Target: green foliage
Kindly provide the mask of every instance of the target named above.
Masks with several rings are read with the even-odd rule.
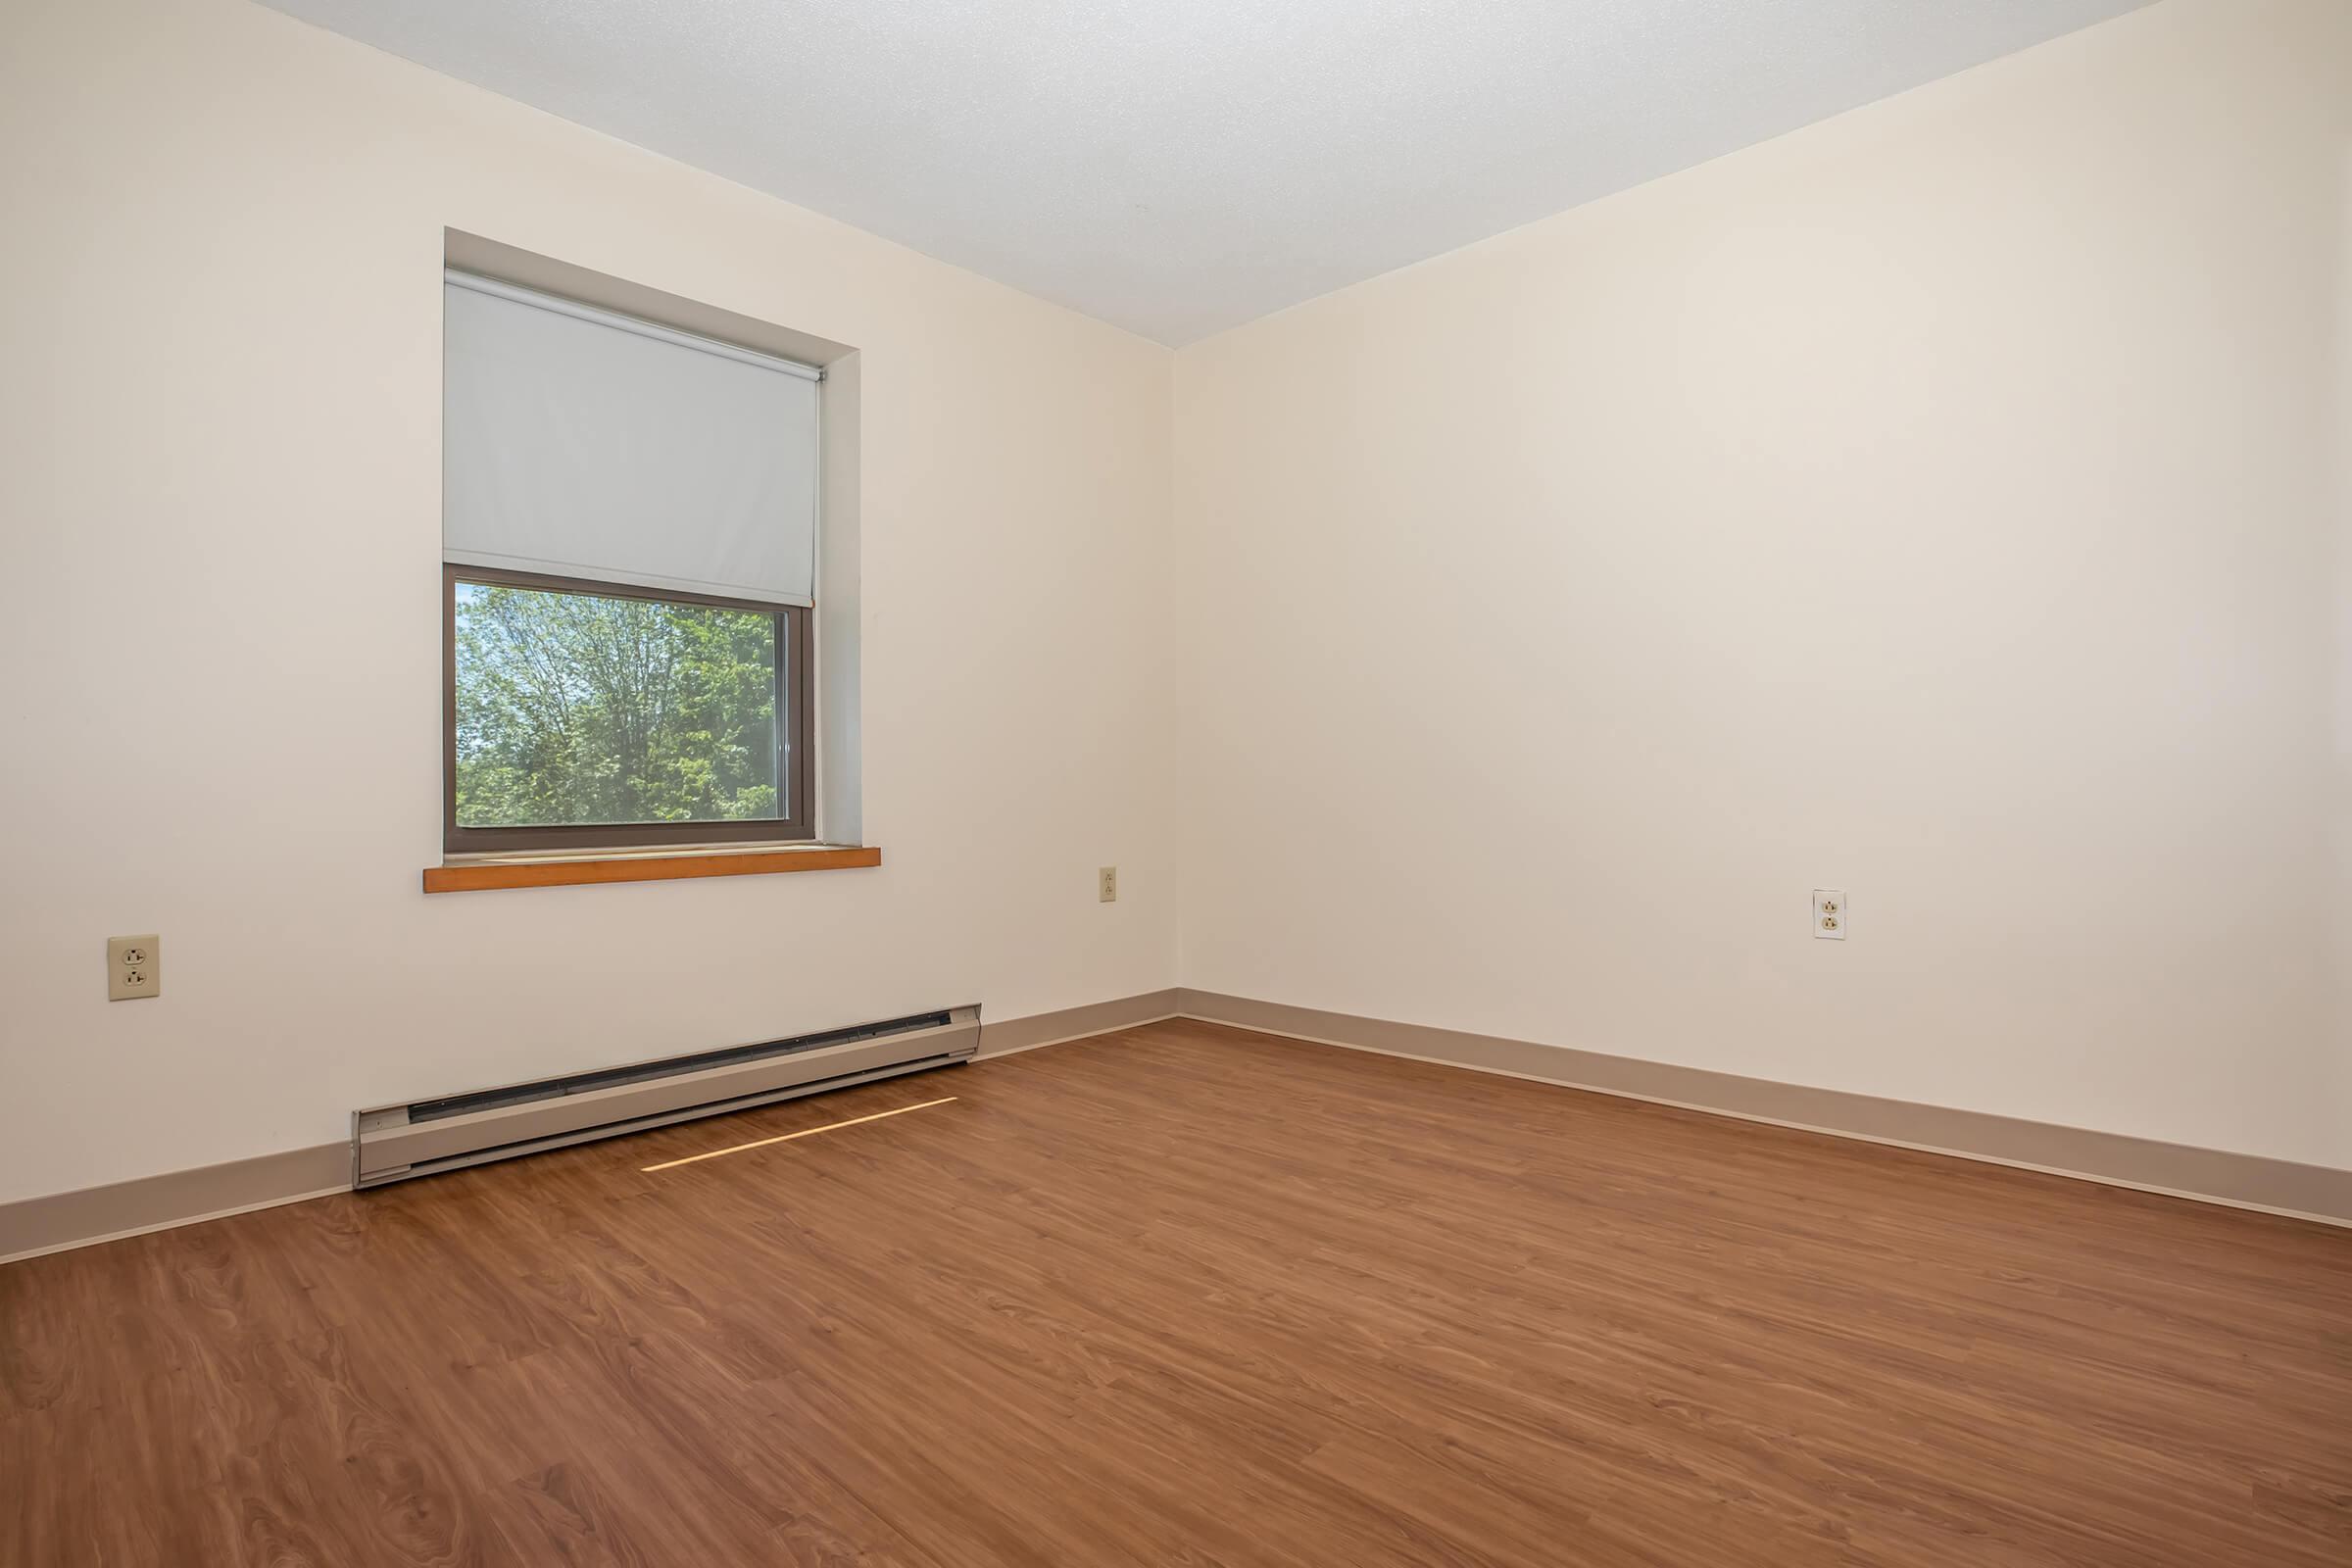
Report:
[[[463,582],[457,591],[457,821],[468,827],[764,818],[778,813],[775,728],[776,619],[766,613]]]

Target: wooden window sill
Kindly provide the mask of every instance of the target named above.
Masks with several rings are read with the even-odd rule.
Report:
[[[882,863],[879,848],[825,845],[737,848],[699,847],[691,850],[632,850],[567,856],[489,857],[450,861],[422,870],[422,890],[428,894],[497,889],[651,881],[871,867]]]

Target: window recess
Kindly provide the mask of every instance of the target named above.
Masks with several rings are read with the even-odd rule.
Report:
[[[812,614],[818,511],[818,370],[791,362],[454,270],[445,273],[444,419],[445,845],[452,856],[807,840],[813,836]]]

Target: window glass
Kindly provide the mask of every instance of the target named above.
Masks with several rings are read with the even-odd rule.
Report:
[[[779,760],[777,699],[791,685],[781,678],[778,614],[713,606],[460,580],[455,587],[455,825],[460,828],[748,821],[790,815]]]

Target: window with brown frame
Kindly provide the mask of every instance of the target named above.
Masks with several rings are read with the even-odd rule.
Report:
[[[445,566],[445,852],[455,855],[805,840],[813,837],[809,610],[802,607],[452,564]]]

